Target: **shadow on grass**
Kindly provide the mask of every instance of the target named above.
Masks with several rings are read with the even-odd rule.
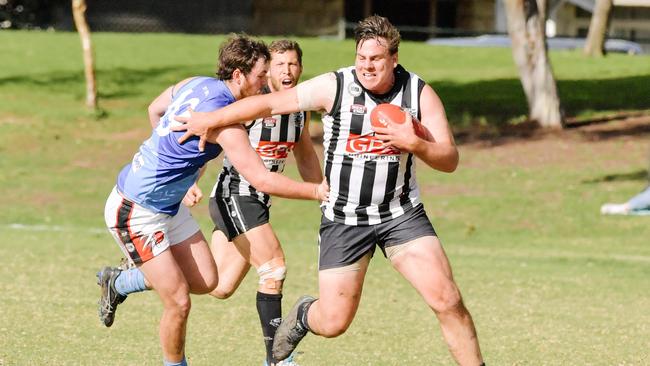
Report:
[[[452,125],[462,127],[486,125],[498,126],[507,124],[515,120],[523,121],[528,112],[527,102],[520,81],[516,79],[497,79],[480,81],[469,83],[457,83],[445,81],[438,82],[434,81],[428,81],[439,95],[444,104],[450,121]],[[631,77],[597,80],[561,80],[557,82],[562,106],[567,116],[573,116],[606,110],[627,110],[650,109],[650,75],[638,75]]]
[[[620,127],[613,129],[607,129],[587,131],[581,131],[581,133],[586,139],[591,140],[601,140],[618,137],[627,136],[638,136],[643,135],[650,134],[650,124],[639,124],[633,125],[631,124],[626,126]]]
[[[494,127],[498,128],[525,121],[528,110],[525,96],[519,79],[496,79],[461,83],[446,81],[429,81],[444,103],[450,122],[455,128]],[[567,117],[599,111],[650,109],[650,75],[638,75],[632,77],[598,80],[559,80],[558,86],[562,104]],[[163,90],[166,86],[190,76],[203,74],[214,67],[205,65],[174,65],[172,66],[142,69],[136,68],[125,68],[99,69],[97,73],[99,97],[106,99],[129,98],[145,94],[149,96]],[[84,91],[84,76],[81,70],[19,75],[0,79],[0,87],[11,86],[22,86],[28,88],[36,88],[50,92],[80,96]],[[523,125],[516,133],[523,133],[531,126]],[[647,132],[645,127],[640,130],[631,132]]]
[[[210,68],[195,65],[189,66],[178,65],[166,67],[142,69],[126,68],[100,69],[96,71],[98,90],[98,97],[102,99],[114,99],[127,98],[143,94],[145,90],[150,95],[153,85],[161,85],[160,90],[173,83],[193,75],[197,75]],[[31,74],[0,78],[0,87],[12,85],[29,88],[36,88],[42,91],[64,94],[76,95],[85,92],[84,86],[85,80],[83,72],[65,71],[47,73]]]
[[[582,181],[581,183],[586,184],[591,184],[607,182],[632,181],[644,181],[648,179],[648,170],[639,170],[632,172],[626,173],[610,174],[598,177],[593,179],[587,180]]]

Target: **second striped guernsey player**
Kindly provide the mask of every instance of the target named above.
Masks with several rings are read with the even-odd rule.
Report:
[[[265,115],[289,113],[304,110],[324,112],[324,173],[330,188],[329,200],[323,204],[319,239],[319,297],[302,296],[284,318],[275,335],[273,354],[278,360],[288,357],[308,332],[325,337],[336,337],[348,329],[357,311],[369,262],[378,247],[396,270],[415,288],[438,319],[445,340],[453,357],[458,364],[476,366],[484,364],[473,320],[463,301],[442,245],[424,209],[416,179],[416,156],[429,167],[442,172],[454,172],[458,165],[459,156],[441,100],[431,87],[415,74],[407,70],[398,63],[399,32],[386,18],[374,15],[359,22],[355,30],[356,52],[354,65],[310,79],[289,90],[248,98],[211,113],[193,112],[178,129],[187,129],[185,137],[199,134],[203,140],[212,135],[212,128],[246,121]],[[371,127],[370,112],[381,103],[395,104],[417,118],[428,131],[428,139],[417,136],[411,123],[396,123],[388,119],[386,127]]]
[[[255,189],[237,170],[225,155],[223,167],[210,196],[209,209],[215,227],[212,237],[211,248],[218,269],[219,281],[217,288],[210,294],[220,299],[226,299],[234,293],[252,265],[258,273],[258,287],[256,297],[256,305],[261,325],[266,352],[265,365],[297,365],[292,357],[279,362],[272,355],[271,349],[274,336],[282,315],[281,306],[283,282],[286,275],[285,255],[269,221],[270,196]],[[266,116],[245,124],[251,144],[270,172],[282,172],[289,154],[293,153],[301,177],[307,182],[320,183],[323,179],[322,171],[309,134],[310,112],[299,112]],[[302,72],[302,50],[297,42],[290,40],[276,40],[269,45],[270,58],[268,83],[264,92],[271,93],[292,88],[297,84]]]

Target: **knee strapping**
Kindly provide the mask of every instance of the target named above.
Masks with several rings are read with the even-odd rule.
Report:
[[[276,289],[276,282],[284,280],[286,275],[286,267],[283,258],[275,258],[259,266],[257,271],[259,278],[259,284],[264,286],[270,289]]]

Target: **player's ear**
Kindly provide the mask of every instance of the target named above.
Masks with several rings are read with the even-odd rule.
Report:
[[[396,67],[397,67],[398,63],[399,63],[398,60],[398,54],[397,52],[392,56],[393,58],[393,66]]]
[[[241,76],[243,76],[243,74],[241,70],[237,68],[233,71],[232,76],[232,78],[238,85],[241,84]]]

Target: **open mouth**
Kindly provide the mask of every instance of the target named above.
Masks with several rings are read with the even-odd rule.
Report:
[[[281,82],[282,85],[285,86],[291,86],[293,84],[293,80],[291,79],[283,79]]]

